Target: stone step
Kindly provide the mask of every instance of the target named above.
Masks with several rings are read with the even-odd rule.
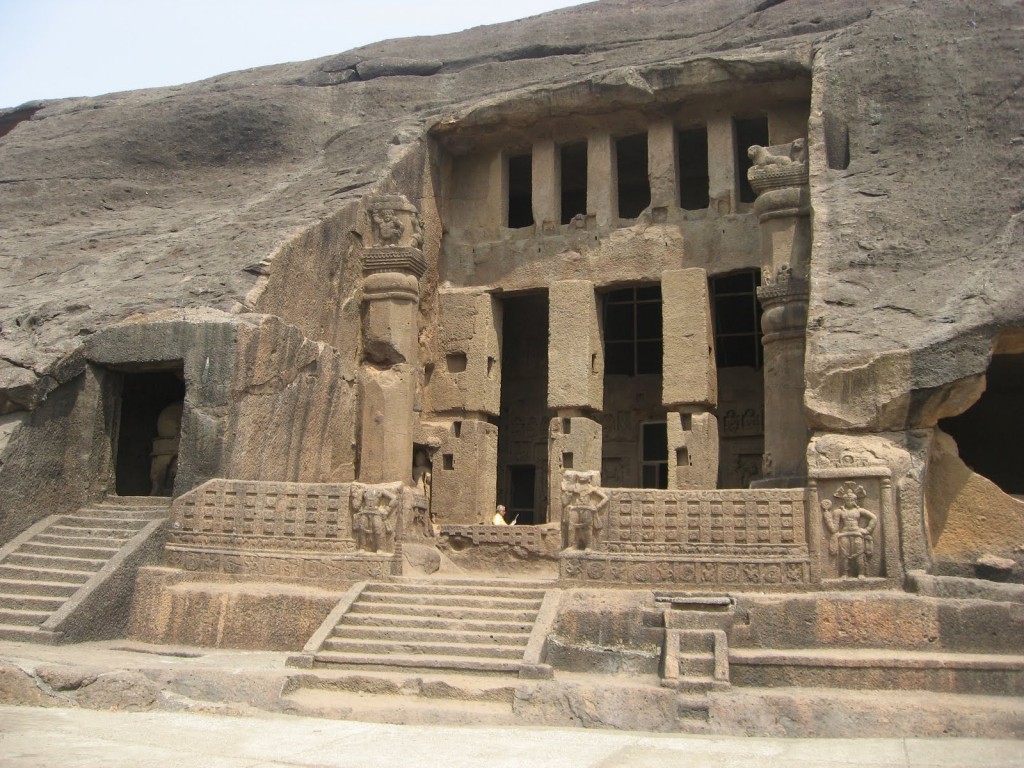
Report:
[[[11,580],[20,581],[30,581],[57,582],[80,585],[84,583],[95,574],[91,571],[82,571],[60,568],[40,568],[15,564],[4,561],[0,563],[0,580],[7,582]]]
[[[49,555],[79,558],[93,558],[107,560],[118,551],[118,547],[84,546],[80,544],[70,544],[43,542],[39,542],[37,537],[21,545],[17,551],[21,553],[37,555]]]
[[[679,633],[679,649],[680,653],[696,653],[713,655],[715,650],[715,637],[711,632],[693,631],[684,631]]]
[[[149,509],[159,509],[168,510],[172,502],[172,497],[156,496],[114,496],[106,497],[96,504],[101,506],[118,507],[126,506],[129,507],[137,507]]]
[[[345,667],[354,667],[374,669],[385,669],[397,667],[406,669],[463,671],[484,674],[518,674],[521,665],[519,661],[505,659],[442,655],[427,656],[418,654],[392,654],[382,658],[379,654],[351,653],[321,651],[314,655],[314,665],[341,665]]]
[[[19,642],[35,642],[46,641],[48,633],[44,633],[35,626],[14,625],[8,624],[0,624],[0,640]]]
[[[10,595],[20,595],[40,597],[67,598],[80,588],[81,583],[71,583],[63,581],[48,581],[27,579],[1,578],[0,583],[0,592]]]
[[[491,609],[501,609],[517,611],[538,611],[542,601],[541,598],[529,600],[483,596],[453,595],[408,595],[401,593],[369,593],[365,592],[359,596],[358,603],[382,603],[415,606],[484,608]]]
[[[355,640],[339,639],[331,637],[324,642],[323,650],[348,654],[377,654],[379,663],[390,664],[394,655],[409,655],[479,657],[494,659],[522,660],[525,650],[524,646],[509,646],[497,644],[476,644],[464,643],[458,644],[422,642],[403,642],[399,640],[383,639],[367,639]]]
[[[733,685],[751,687],[777,687],[792,686],[806,688],[830,687],[869,690],[924,690],[942,693],[1024,696],[1024,655],[984,654],[908,651],[889,649],[833,648],[826,649],[730,649],[730,675]]]
[[[51,533],[51,529],[47,529],[46,532],[35,535],[30,541],[34,544],[42,544],[62,546],[76,546],[95,547],[114,550],[119,549],[126,541],[127,537],[118,538],[93,535],[68,535]]]
[[[0,608],[0,624],[19,626],[37,626],[42,623],[51,615],[52,611],[47,611],[5,608]]]
[[[52,612],[56,610],[65,602],[65,598],[32,594],[13,594],[2,591],[5,585],[0,581],[0,609],[32,610]]]
[[[96,572],[105,564],[106,559],[83,558],[51,555],[40,555],[27,553],[16,550],[4,559],[3,564],[13,566],[23,566],[35,569],[65,569],[84,572]]]
[[[343,622],[344,626],[364,626],[369,627],[449,630],[475,632],[518,633],[530,634],[533,625],[527,621],[516,622],[413,616],[399,614],[375,613],[363,614],[350,612],[344,616]]]
[[[135,532],[142,529],[149,521],[145,519],[134,519],[77,515],[65,515],[58,519],[57,525],[66,527],[81,528],[102,528]]]
[[[372,627],[350,626],[343,622],[336,627],[330,639],[353,641],[366,639],[373,640],[385,640],[399,644],[420,643],[436,643],[454,645],[470,644],[483,645],[525,646],[529,639],[529,633],[512,634],[477,632],[454,630],[436,630],[383,627]]]
[[[85,539],[109,540],[115,542],[119,545],[131,538],[137,531],[131,529],[103,527],[73,526],[57,524],[46,528],[44,533],[40,534],[35,538],[43,536],[52,536],[56,538]]]
[[[511,622],[535,622],[537,610],[508,610],[479,607],[422,605],[393,603],[364,603],[357,601],[346,615],[357,614],[365,615],[380,614],[402,614],[410,616],[433,618],[460,619]]]
[[[119,506],[108,507],[97,505],[84,508],[74,515],[81,516],[133,520],[151,520],[166,516],[166,510],[156,510],[145,508],[138,508]]]
[[[536,589],[494,586],[473,586],[455,585],[442,583],[436,584],[407,584],[400,582],[396,583],[376,583],[368,585],[361,594],[398,594],[407,595],[497,597],[535,601],[543,600],[544,589]]]

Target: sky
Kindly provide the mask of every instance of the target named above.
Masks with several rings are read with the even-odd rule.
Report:
[[[240,69],[316,58],[386,39],[453,32],[476,26],[525,17],[582,3],[563,0],[413,0],[0,0],[0,108],[16,106],[31,100],[98,95],[117,91],[182,84]]]

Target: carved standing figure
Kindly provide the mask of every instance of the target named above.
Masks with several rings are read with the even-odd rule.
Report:
[[[152,442],[150,475],[151,483],[150,496],[171,495],[177,470],[183,402],[177,401],[164,408],[157,417],[157,436]]]
[[[387,540],[394,532],[393,518],[398,506],[398,496],[385,488],[353,484],[353,501],[356,507],[353,516],[353,530],[358,550],[374,553],[387,546]]]
[[[867,574],[867,560],[872,558],[874,551],[873,533],[877,524],[877,516],[869,510],[860,506],[860,501],[867,495],[863,487],[849,481],[842,484],[833,496],[841,501],[841,506],[836,507],[831,500],[825,499],[821,503],[825,523],[831,535],[829,546],[830,553],[838,556],[839,576],[843,578],[853,577],[864,578]]]
[[[607,493],[594,484],[594,473],[566,471],[563,475],[561,491],[563,537],[565,548],[584,550],[593,548],[603,527],[602,512],[607,507],[609,498]]]

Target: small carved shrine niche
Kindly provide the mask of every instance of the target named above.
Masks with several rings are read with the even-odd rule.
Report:
[[[811,470],[812,505],[807,514],[817,516],[821,533],[820,557],[822,578],[861,579],[891,576],[888,552],[894,544],[885,538],[894,532],[892,484],[889,467],[857,465],[851,456],[844,455],[847,464]]]

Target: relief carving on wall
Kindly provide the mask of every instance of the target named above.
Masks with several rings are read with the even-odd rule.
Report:
[[[389,552],[394,551],[394,538],[399,498],[394,492],[383,486],[353,483],[351,492],[352,518],[352,527],[357,550],[363,552],[375,553],[380,551]]]
[[[873,534],[878,522],[878,515],[860,505],[867,495],[863,486],[852,481],[842,483],[833,495],[838,504],[829,499],[822,500],[820,504],[825,524],[830,534],[829,553],[837,558],[838,573],[841,578],[865,578],[868,574],[868,561],[874,558],[874,541]]]
[[[609,495],[599,487],[599,473],[591,471],[564,471],[561,486],[562,519],[564,548],[569,549],[586,550],[595,548],[604,525],[603,514],[608,505]]]

